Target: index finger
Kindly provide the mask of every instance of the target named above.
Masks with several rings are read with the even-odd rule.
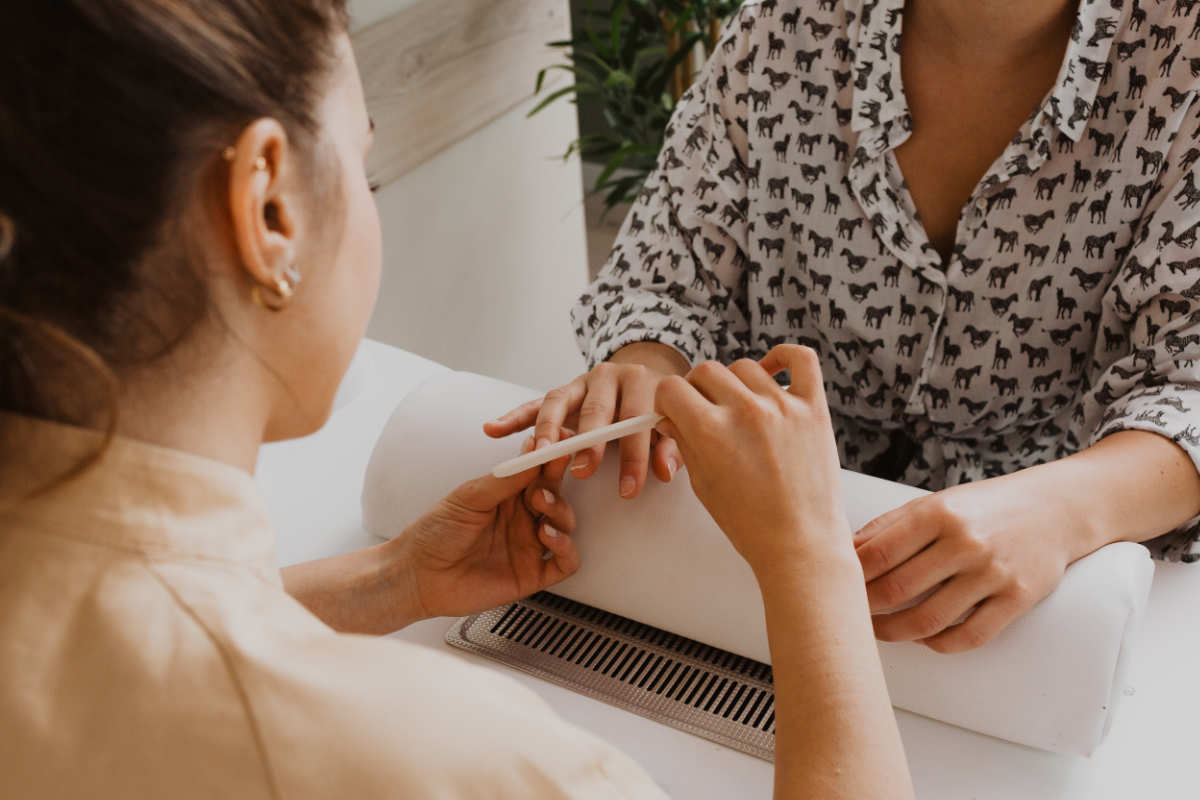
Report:
[[[483,428],[486,435],[493,438],[501,438],[530,427],[535,421],[545,399],[540,397],[529,401],[509,411],[495,419],[485,422]]]
[[[782,344],[773,348],[759,363],[768,374],[774,376],[785,370],[790,372],[792,381],[788,391],[792,394],[809,399],[814,399],[817,393],[824,393],[819,358],[816,352],[809,347],[792,344]]]
[[[578,379],[567,385],[554,389],[546,394],[538,413],[534,431],[535,441],[535,450],[558,441],[561,430],[568,415],[578,408],[587,393],[583,380]]]
[[[685,379],[679,376],[670,376],[660,381],[657,387],[654,404],[656,412],[663,415],[670,424],[664,427],[668,433],[682,447],[686,447],[689,440],[706,427],[715,407],[700,391]]]
[[[856,544],[856,552],[864,573],[864,580],[868,583],[905,563],[939,538],[939,531],[935,525],[929,524],[926,517],[903,507],[899,510],[905,513],[897,515],[889,526],[871,538]]]

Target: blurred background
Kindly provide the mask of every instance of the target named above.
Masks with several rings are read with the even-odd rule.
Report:
[[[719,36],[719,24],[739,3],[723,0],[352,0],[353,40],[378,137],[368,172],[381,187],[377,196],[384,232],[384,274],[380,300],[367,335],[451,366],[545,389],[569,380],[585,368],[568,319],[569,307],[604,260],[628,206],[654,162],[670,112]]]

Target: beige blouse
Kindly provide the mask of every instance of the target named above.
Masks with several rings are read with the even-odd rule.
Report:
[[[117,440],[95,469],[36,500],[13,504],[99,442],[95,432],[4,416],[0,424],[0,564],[0,797],[540,798],[663,797],[662,793],[629,757],[559,719],[541,698],[509,679],[413,644],[334,633],[284,592],[274,558],[273,533],[252,477],[234,467],[128,440]]]

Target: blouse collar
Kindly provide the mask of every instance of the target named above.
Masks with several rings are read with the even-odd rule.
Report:
[[[1054,126],[1077,143],[1083,135],[1100,87],[1111,68],[1110,57],[1112,48],[1130,13],[1130,3],[1123,3],[1118,10],[1102,0],[1082,0],[1062,67],[1042,109]],[[852,128],[855,132],[876,128],[899,117],[907,117],[910,112],[903,93],[898,48],[902,27],[905,0],[876,0],[861,3],[855,65]]]
[[[266,507],[251,475],[231,465],[121,437],[114,437],[98,461],[81,474],[42,493],[27,496],[51,484],[103,444],[103,434],[96,431],[10,414],[0,415],[0,536],[25,527],[95,544],[138,552],[151,557],[180,557],[254,564],[278,581],[273,536]]]

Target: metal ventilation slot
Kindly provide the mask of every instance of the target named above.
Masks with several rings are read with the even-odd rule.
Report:
[[[522,601],[458,620],[446,635],[448,644],[484,655],[544,679],[640,715],[767,760],[774,758],[775,721],[772,673],[770,666],[552,594],[543,592]]]

